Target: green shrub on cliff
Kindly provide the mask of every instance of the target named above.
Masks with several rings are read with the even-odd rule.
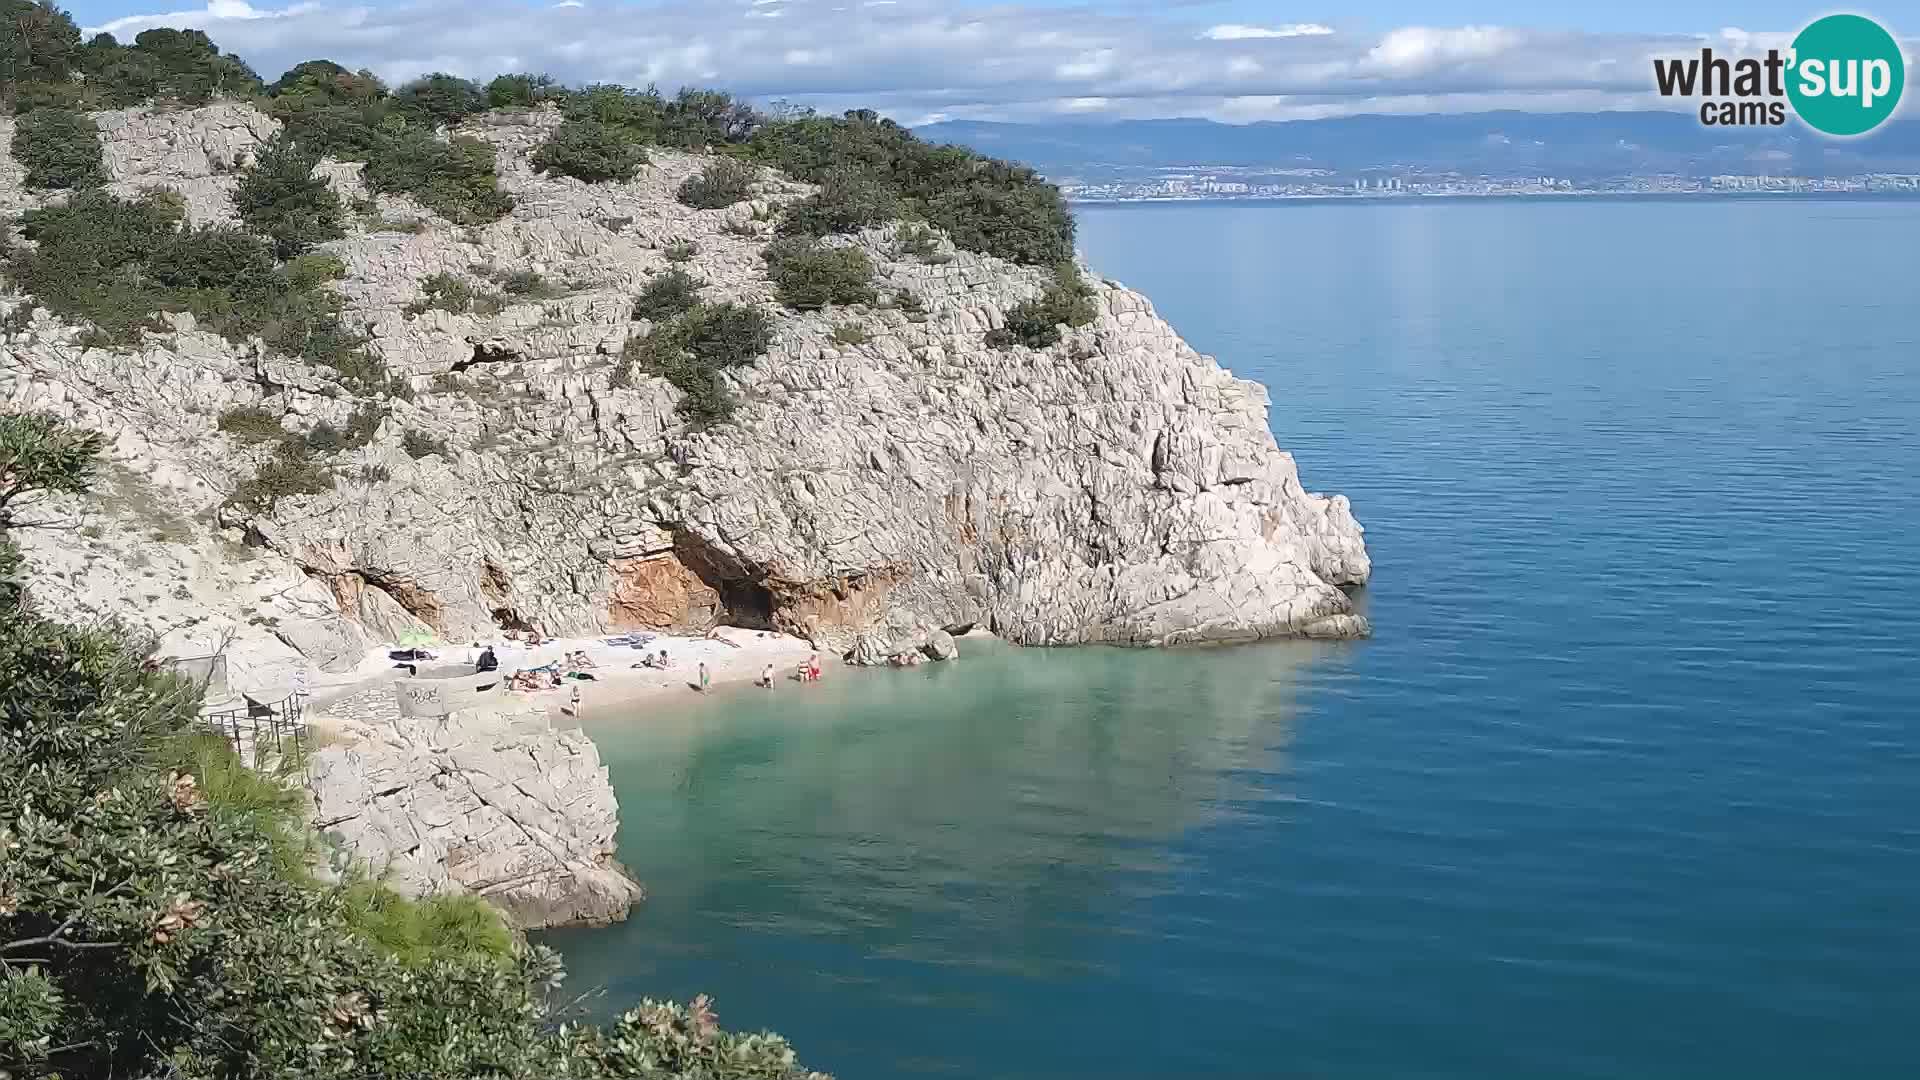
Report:
[[[750,196],[754,183],[758,180],[759,170],[752,165],[729,158],[720,158],[701,173],[683,182],[677,192],[677,198],[683,204],[693,208],[706,210],[721,209],[737,204]]]
[[[651,279],[636,299],[631,316],[634,320],[662,322],[690,309],[698,303],[701,283],[686,272],[676,266]]]
[[[265,143],[235,189],[233,200],[235,211],[251,230],[272,239],[278,257],[291,260],[311,246],[344,236],[343,211],[338,197],[324,179],[313,175],[321,155],[281,134]]]
[[[755,130],[748,149],[752,156],[806,182],[823,183],[834,174],[853,173],[886,185],[900,202],[902,212],[938,225],[962,248],[1028,264],[1048,264],[1071,258],[1074,230],[1071,214],[1057,189],[1026,167],[983,156],[965,148],[925,144],[904,128],[866,109],[835,119],[807,116],[764,124]]]
[[[860,250],[846,247],[829,248],[807,237],[792,237],[769,244],[764,253],[777,298],[783,305],[798,310],[816,310],[829,304],[872,303],[877,295],[872,283],[873,269],[870,259]]]
[[[721,374],[725,370],[750,364],[770,347],[773,321],[764,310],[750,305],[723,303],[711,305],[697,304],[641,337],[630,341],[623,355],[623,373],[632,368],[665,378],[683,392],[676,411],[695,428],[703,429],[729,419],[738,403]]]
[[[564,174],[589,183],[630,180],[641,166],[647,163],[646,154],[637,141],[616,126],[592,120],[568,120],[562,124],[532,156],[531,162],[538,171]]]
[[[1061,340],[1060,325],[1079,327],[1091,322],[1096,314],[1092,299],[1092,292],[1073,263],[1064,262],[1056,266],[1052,277],[1039,298],[1016,305],[1006,313],[1004,328],[990,331],[987,336],[988,343],[1003,348],[1018,343],[1037,349],[1050,346]]]
[[[516,943],[490,911],[471,898],[408,902],[363,877],[328,885],[307,868],[326,851],[301,817],[303,798],[281,776],[248,770],[223,740],[199,729],[200,687],[146,663],[146,643],[111,625],[77,628],[40,615],[14,590],[0,592],[0,805],[0,1074],[17,1077],[161,1077],[194,1080],[492,1077],[531,1080],[803,1080],[810,1076],[779,1037],[723,1032],[703,997],[684,1007],[646,1001],[605,1027],[559,1023],[560,965],[550,950]],[[25,468],[39,490],[83,491],[101,444],[44,421],[22,425],[16,441],[0,418],[0,450],[11,476]],[[17,575],[20,562],[0,514],[0,575]]]
[[[817,193],[791,204],[785,209],[778,230],[781,235],[823,236],[836,233],[850,233],[865,227],[882,224],[899,216],[901,207],[892,190],[878,179],[842,170],[826,177]]]
[[[95,187],[107,180],[95,122],[85,114],[61,109],[44,108],[20,118],[16,125],[12,147],[14,156],[26,170],[26,182],[29,187],[60,189]]]
[[[452,75],[436,72],[407,83],[393,94],[396,110],[414,122],[433,127],[450,126],[469,116],[484,112],[489,108],[486,93],[475,83]]]
[[[66,204],[28,212],[21,219],[22,232],[37,243],[36,249],[16,249],[8,267],[9,277],[49,309],[69,319],[92,323],[108,341],[131,344],[166,311],[191,312],[202,325],[240,343],[259,335],[273,350],[332,368],[369,390],[385,388],[385,370],[362,350],[362,338],[341,325],[341,298],[323,285],[325,265],[305,262],[277,266],[267,240],[231,226],[181,227],[178,201],[156,193],[131,202],[96,189],[75,194]]]

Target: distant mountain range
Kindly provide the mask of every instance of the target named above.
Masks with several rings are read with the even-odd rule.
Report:
[[[1791,121],[1785,127],[1704,127],[1693,113],[1649,112],[1547,113],[1504,111],[1462,114],[1376,115],[1235,125],[1199,119],[1175,119],[1027,124],[969,121],[946,121],[914,129],[923,139],[967,145],[990,155],[1027,162],[1055,179],[1108,176],[1190,166],[1287,169],[1316,168],[1347,172],[1394,168],[1503,176],[1546,174],[1576,178],[1677,172],[1690,174],[1757,173],[1830,176],[1877,172],[1920,172],[1920,111],[1909,110],[1869,135],[1849,140],[1825,138]]]

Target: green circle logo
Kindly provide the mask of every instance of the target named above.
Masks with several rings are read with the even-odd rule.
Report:
[[[1859,15],[1837,14],[1819,18],[1796,36],[1789,59],[1788,96],[1798,117],[1816,130],[1834,136],[1854,136],[1872,130],[1895,112],[1904,84],[1904,60],[1894,36],[1875,22]]]

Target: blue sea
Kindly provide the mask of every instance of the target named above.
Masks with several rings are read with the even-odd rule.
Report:
[[[846,1078],[1909,1077],[1920,1070],[1920,366],[1920,202],[1820,201],[1554,201],[1082,207],[1081,244],[1092,266],[1146,293],[1195,346],[1272,390],[1271,426],[1310,490],[1346,492],[1366,530],[1376,576],[1359,598],[1377,630],[1371,641],[1167,651],[1021,650],[969,639],[960,663],[710,699],[591,722],[622,800],[622,857],[653,891],[627,924],[544,936],[568,957],[574,990],[604,984],[603,1012],[639,996],[714,995],[723,1024],[782,1031],[810,1065]]]

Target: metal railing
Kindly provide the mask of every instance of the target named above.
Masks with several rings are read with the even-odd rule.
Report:
[[[226,738],[240,757],[257,763],[267,754],[285,755],[290,751],[297,756],[305,751],[310,740],[305,717],[305,695],[296,693],[274,703],[262,703],[247,699],[243,707],[202,712],[201,722],[207,729]]]

